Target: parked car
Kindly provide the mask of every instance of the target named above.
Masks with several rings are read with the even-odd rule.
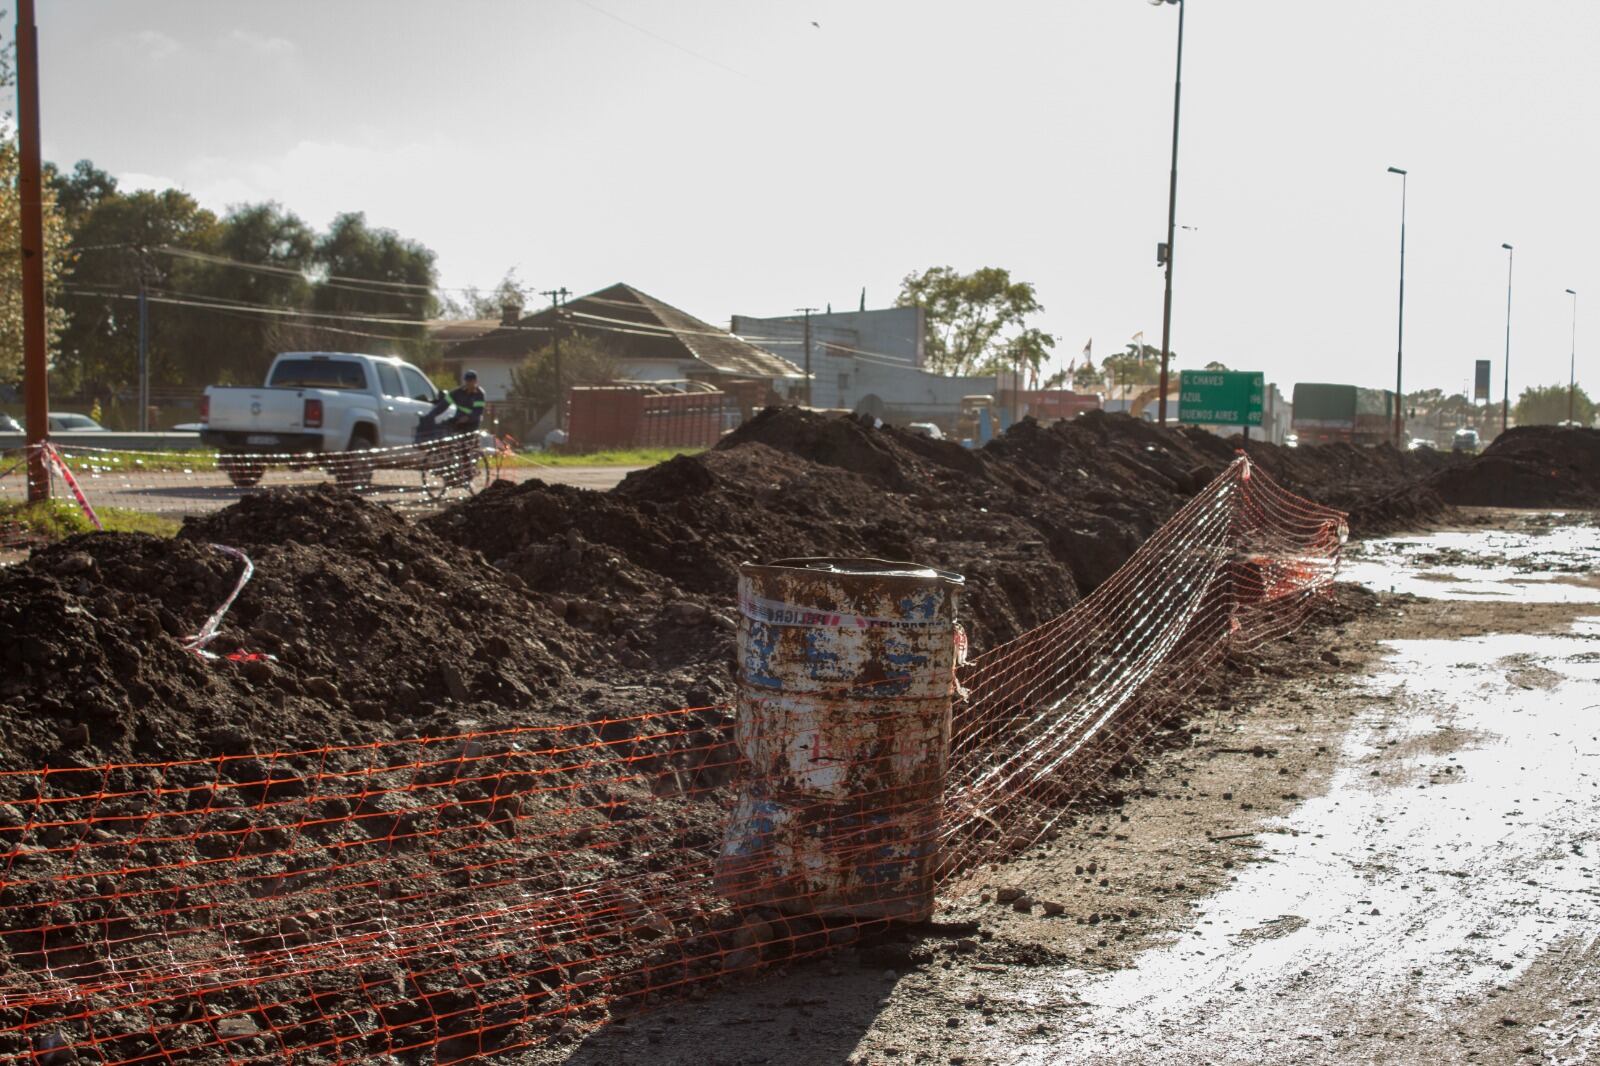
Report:
[[[1292,448],[1298,448],[1299,444],[1299,434],[1292,432],[1286,435],[1285,440],[1285,447]]]
[[[1435,445],[1432,440],[1426,438],[1414,437],[1409,439],[1409,450],[1413,451],[1426,450],[1434,450]]]
[[[18,423],[16,419],[9,415],[0,412],[0,432],[11,432],[20,433],[25,431],[23,426]]]
[[[1458,454],[1476,454],[1480,446],[1479,434],[1475,429],[1464,427],[1455,431],[1452,440],[1452,452]]]
[[[912,433],[918,434],[934,440],[944,440],[944,434],[937,424],[930,422],[912,422],[907,425],[907,430]]]
[[[49,432],[81,431],[100,432],[106,432],[105,427],[87,415],[67,412],[49,412],[47,416]]]

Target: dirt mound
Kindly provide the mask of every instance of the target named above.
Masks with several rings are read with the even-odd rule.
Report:
[[[887,427],[857,416],[825,417],[790,407],[765,410],[703,455],[687,456],[632,474],[613,492],[599,493],[536,482],[498,486],[423,522],[436,533],[518,576],[569,624],[621,637],[626,646],[657,665],[710,664],[729,659],[738,564],[807,554],[915,560],[965,573],[969,591],[964,614],[977,648],[993,646],[1053,617],[1109,577],[1150,534],[1236,457],[1237,444],[1194,430],[1165,430],[1125,416],[1095,414],[1046,427],[1027,419],[980,452]],[[1356,532],[1380,532],[1420,521],[1443,509],[1437,498],[1412,488],[1430,461],[1390,449],[1282,449],[1252,443],[1251,454],[1292,490],[1354,510]]]
[[[1522,507],[1600,507],[1600,430],[1531,426],[1512,429],[1498,437],[1482,455],[1436,474],[1431,485],[1447,502],[1459,505]]]
[[[86,747],[105,755],[176,756],[370,739],[453,727],[459,716],[479,718],[537,705],[574,684],[572,662],[594,671],[612,664],[608,645],[589,642],[580,655],[578,636],[471,552],[452,546],[384,508],[329,489],[251,496],[215,515],[189,522],[175,540],[115,533],[74,537],[0,573],[0,640],[7,668],[0,695],[10,726],[4,758],[28,766]],[[248,554],[255,571],[207,649],[219,657],[205,660],[183,646],[232,591],[243,565],[210,544],[227,544]]]
[[[575,625],[629,634],[628,643],[660,665],[732,661],[733,599],[740,563],[806,555],[842,555],[915,560],[960,571],[969,579],[964,617],[980,641],[1002,640],[1057,615],[1077,599],[1074,577],[1050,552],[1037,527],[1015,516],[969,508],[957,494],[890,492],[883,484],[838,467],[824,466],[752,441],[637,472],[610,494],[537,483],[501,485],[424,523],[442,536],[474,549],[560,603],[562,616]]]

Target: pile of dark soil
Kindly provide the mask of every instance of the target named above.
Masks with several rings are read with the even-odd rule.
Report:
[[[35,552],[28,562],[0,571],[0,641],[6,674],[0,682],[0,712],[9,722],[2,764],[18,768],[73,755],[179,757],[457,731],[459,719],[526,724],[573,717],[551,709],[552,697],[581,690],[581,674],[616,668],[611,645],[572,631],[475,553],[447,543],[391,511],[331,489],[251,496],[222,512],[189,522],[175,540],[119,534],[85,534]],[[209,543],[242,549],[256,569],[208,650],[220,658],[204,660],[183,646],[232,590],[242,566]]]
[[[1432,481],[1432,488],[1449,503],[1459,505],[1522,507],[1600,507],[1600,430],[1533,426],[1514,428],[1496,438],[1483,455],[1439,473]]]
[[[995,645],[1056,616],[1111,575],[1168,517],[1235,459],[1237,444],[1200,431],[1167,431],[1125,416],[1095,414],[1045,428],[1028,419],[979,452],[853,417],[826,417],[790,408],[767,409],[703,455],[682,457],[631,475],[614,492],[600,493],[541,483],[497,484],[484,494],[424,521],[425,526],[522,579],[551,611],[576,626],[616,635],[660,665],[725,660],[732,652],[732,607],[739,563],[808,555],[857,556],[912,560],[964,573],[968,589],[963,615],[977,649]],[[1352,510],[1357,533],[1383,533],[1434,516],[1444,505],[1415,481],[1445,459],[1387,449],[1328,448],[1286,449],[1251,443],[1251,455],[1288,489]]]

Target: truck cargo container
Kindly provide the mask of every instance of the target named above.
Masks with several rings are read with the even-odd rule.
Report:
[[[1334,443],[1373,444],[1392,442],[1394,427],[1394,393],[1388,390],[1361,388],[1356,386],[1320,383],[1296,383],[1293,394],[1292,427],[1301,445]]]

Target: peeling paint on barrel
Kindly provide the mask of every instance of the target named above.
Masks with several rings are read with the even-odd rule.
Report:
[[[958,575],[909,563],[843,559],[798,559],[740,567],[738,747],[751,768],[730,820],[716,874],[719,892],[742,906],[770,905],[786,911],[916,920],[931,916],[938,821],[949,748],[956,619],[964,579]]]

